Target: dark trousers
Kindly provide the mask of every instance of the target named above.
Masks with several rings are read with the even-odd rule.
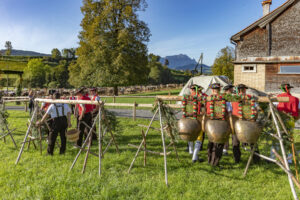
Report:
[[[236,163],[239,163],[240,162],[241,154],[240,147],[240,143],[238,139],[236,134],[232,134],[232,147],[234,159]],[[228,150],[229,148],[229,141],[225,143],[224,149]]]
[[[224,144],[215,143],[211,142],[209,142],[208,145],[208,163],[213,166],[217,166],[218,165],[221,158],[223,154],[223,152]]]
[[[91,113],[87,113],[83,116],[82,120],[78,120],[80,133],[79,136],[79,138],[77,142],[77,145],[80,146],[82,145],[83,138],[84,134],[86,139],[87,134],[85,134],[85,129],[87,133],[89,132],[89,128],[87,127],[82,123],[80,122],[85,122],[88,126],[92,127],[92,117]]]
[[[60,134],[61,141],[60,154],[62,154],[65,152],[66,148],[66,138],[65,134],[68,126],[68,124],[66,116],[62,116],[64,117],[58,117],[53,119],[51,125],[51,129],[48,140],[48,148],[47,150],[48,154],[53,155],[53,153],[57,136],[59,132]]]

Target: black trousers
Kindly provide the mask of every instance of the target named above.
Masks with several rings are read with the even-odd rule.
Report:
[[[51,125],[51,130],[48,139],[48,148],[47,150],[48,154],[53,155],[53,153],[57,136],[59,132],[61,140],[60,154],[62,154],[65,152],[66,148],[66,138],[65,134],[68,126],[67,117],[65,116],[61,117],[58,117],[53,119]]]
[[[240,143],[238,139],[236,134],[232,134],[232,147],[234,159],[236,163],[239,163],[240,162],[241,154],[240,147]],[[224,149],[228,150],[229,148],[229,141],[225,143]]]
[[[211,142],[209,142],[208,145],[208,163],[213,166],[217,166],[218,165],[221,158],[223,154],[223,152],[224,144],[215,143]]]
[[[85,134],[85,130],[88,134],[89,131],[89,128],[87,127],[82,123],[80,122],[85,122],[88,126],[92,127],[92,115],[91,113],[87,113],[83,116],[82,120],[78,120],[80,133],[79,136],[79,138],[77,142],[77,145],[80,146],[82,145],[83,138],[84,134],[86,139],[87,134]]]

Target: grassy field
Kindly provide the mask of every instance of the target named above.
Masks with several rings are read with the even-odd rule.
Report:
[[[214,168],[209,166],[207,162],[191,164],[191,158],[185,151],[186,143],[180,140],[177,145],[181,162],[177,161],[174,154],[168,155],[168,168],[169,188],[164,185],[163,157],[148,154],[147,166],[143,167],[143,154],[140,154],[130,175],[126,173],[136,151],[134,148],[128,147],[128,143],[138,144],[141,139],[141,128],[135,125],[140,124],[149,124],[148,120],[138,120],[134,122],[125,118],[118,118],[119,124],[117,131],[117,140],[122,154],[118,155],[112,146],[103,160],[101,177],[98,176],[98,161],[96,157],[90,156],[88,162],[86,172],[81,174],[84,157],[82,153],[73,171],[69,172],[69,168],[78,150],[73,148],[70,142],[67,146],[67,151],[65,155],[59,155],[57,147],[54,156],[46,156],[46,142],[43,143],[43,156],[39,151],[32,148],[25,150],[18,165],[14,165],[18,152],[8,137],[6,145],[0,140],[0,189],[1,199],[123,199],[223,199],[292,199],[287,177],[277,166],[263,162],[257,165],[251,165],[247,177],[243,179],[242,174],[249,154],[243,151],[241,164],[234,164],[231,150],[229,156],[223,156],[219,167]],[[14,135],[19,147],[25,133],[28,114],[22,111],[10,111],[9,122],[11,128],[17,128]],[[161,151],[160,134],[152,130],[147,141],[147,146],[150,150]],[[201,157],[206,159],[206,148],[200,153]],[[296,138],[298,150],[300,138]],[[91,148],[96,152],[96,145]],[[262,152],[268,155],[269,151]],[[156,120],[155,127],[159,124]]]

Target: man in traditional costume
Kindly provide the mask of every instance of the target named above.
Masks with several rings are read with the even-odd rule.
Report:
[[[78,126],[80,131],[79,138],[76,145],[81,147],[84,135],[85,135],[86,138],[85,132],[85,130],[88,130],[87,133],[89,130],[89,128],[82,122],[84,122],[90,127],[92,127],[92,113],[91,113],[93,109],[92,105],[88,104],[76,104],[76,108],[78,111],[78,122],[77,126]],[[78,95],[78,100],[91,100],[88,96],[83,87],[76,92],[77,97]]]
[[[236,135],[237,134],[232,134],[232,138],[233,152],[235,163],[239,163],[240,162],[241,154],[240,147],[240,143]],[[251,95],[246,94],[246,92],[248,88],[247,86],[243,84],[239,84],[238,86],[237,84],[238,94],[242,99],[249,98],[247,99],[251,99]],[[237,117],[240,115],[239,110],[239,102],[231,102],[232,106],[233,109],[232,114]],[[253,159],[254,163],[255,163],[259,162],[260,158],[260,157],[254,154],[253,157]],[[258,153],[259,153],[258,147],[257,146],[255,152]],[[253,147],[254,149],[254,144],[250,144],[252,150]],[[254,107],[257,108],[257,104],[255,102]],[[243,144],[246,145],[248,144]]]
[[[208,146],[208,163],[213,166],[217,166],[223,154],[224,143],[216,143],[209,141]],[[221,85],[218,83],[213,83],[215,84],[211,84],[210,87],[212,90],[212,94],[207,98],[209,98],[213,99],[214,97],[219,98],[220,96],[220,91]],[[213,114],[211,108],[211,102],[213,101],[208,101],[206,104],[206,113],[208,116]],[[225,112],[227,112],[227,113],[232,111],[231,104],[227,102]]]
[[[279,102],[277,106],[277,108],[279,111],[287,113],[293,116],[296,120],[299,119],[299,112],[300,106],[298,97],[292,96],[290,92],[291,88],[295,88],[294,87],[287,83],[284,83],[283,85],[282,83],[280,88],[282,91],[283,92],[276,97],[289,97],[289,102]]]
[[[51,126],[51,130],[48,139],[48,146],[47,151],[49,155],[53,155],[54,148],[56,140],[59,132],[61,140],[60,154],[64,154],[66,149],[66,136],[65,136],[67,128],[72,126],[71,125],[71,111],[68,105],[69,104],[65,104],[57,103],[55,104],[51,104],[48,108],[45,114],[41,120],[41,121],[37,122],[37,126],[38,125],[42,124],[50,115],[51,121],[52,119]],[[60,99],[60,93],[57,92],[53,95],[55,99]]]
[[[231,84],[229,84],[223,87],[224,95],[228,96],[231,95],[229,96],[233,95],[233,90],[234,86]],[[229,145],[229,138],[228,141],[225,143],[223,151],[223,155],[228,155]]]
[[[195,143],[195,147],[193,141],[189,141],[188,144],[189,148],[189,152],[192,156],[192,162],[194,163],[198,161],[201,162],[205,161],[197,156],[200,149],[202,149],[203,144],[204,140],[204,133],[202,130]],[[202,87],[198,85],[194,84],[190,86],[190,95],[193,99],[195,95],[196,96],[199,97],[203,96],[207,96],[206,94],[202,93],[203,87]],[[198,102],[197,111],[197,116],[201,115],[201,108],[202,106],[200,101]],[[200,121],[199,123],[201,123]],[[194,149],[193,147],[194,145]]]

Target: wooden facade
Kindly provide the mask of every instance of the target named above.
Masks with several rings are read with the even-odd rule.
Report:
[[[236,56],[234,74],[235,84],[243,83],[251,87],[268,92],[276,92],[281,83],[289,83],[295,87],[300,87],[300,0],[288,0],[283,5],[266,15],[243,30],[231,37],[231,41],[236,45]]]

